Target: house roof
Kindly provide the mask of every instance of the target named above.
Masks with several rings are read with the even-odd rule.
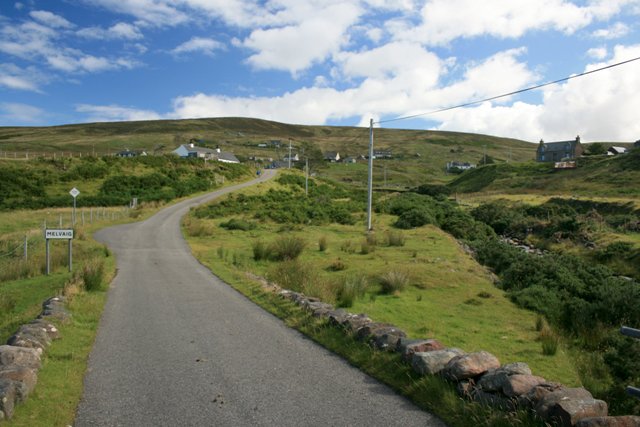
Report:
[[[576,142],[575,140],[569,140],[567,141],[560,141],[544,143],[543,142],[545,151],[565,151],[567,146],[567,145],[571,146],[577,143]]]
[[[218,159],[221,160],[229,162],[235,162],[239,163],[239,161],[236,156],[232,153],[228,152],[222,152],[221,150],[221,152],[217,154]]]
[[[324,156],[326,158],[335,158],[337,157],[339,153],[337,152],[326,152]]]

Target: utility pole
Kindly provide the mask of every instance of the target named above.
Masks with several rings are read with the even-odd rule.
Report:
[[[371,117],[370,121],[369,138],[369,151],[368,174],[368,195],[367,218],[367,231],[372,231],[372,184],[373,172],[372,174],[373,166],[373,120]]]
[[[291,153],[292,147],[291,142],[291,138],[289,138],[289,150],[288,165],[288,169],[291,169]]]
[[[305,178],[305,195],[308,196],[308,188],[309,170],[309,165],[308,158],[306,158],[306,163],[305,167],[306,171]]]

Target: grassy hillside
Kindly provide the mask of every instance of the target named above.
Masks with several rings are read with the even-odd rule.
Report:
[[[576,169],[554,170],[553,164],[529,162],[517,164],[494,164],[468,171],[458,177],[449,184],[453,190],[463,193],[482,192],[486,193],[497,192],[508,194],[537,193],[544,194],[564,194],[588,196],[620,196],[634,198],[640,197],[640,150],[634,149],[629,154],[621,156],[599,156],[578,158]]]
[[[368,153],[369,133],[368,128],[294,125],[249,118],[215,118],[210,119],[151,121],[83,124],[49,127],[0,127],[0,157],[7,151],[10,157],[24,158],[29,151],[30,157],[55,152],[67,155],[113,154],[124,149],[143,149],[152,154],[166,153],[195,138],[206,145],[233,152],[243,160],[252,157],[281,159],[287,154],[290,140],[295,154],[311,158],[311,171],[357,183],[363,183],[363,165],[328,165],[322,161],[322,152],[338,151],[342,157],[364,155]],[[376,162],[376,185],[384,185],[384,168],[387,168],[387,184],[404,186],[432,180],[446,182],[452,178],[445,175],[444,170],[447,161],[462,161],[478,163],[485,153],[498,161],[525,161],[534,158],[535,145],[519,140],[464,133],[390,129],[375,129],[374,149],[392,150],[394,159]],[[274,140],[282,141],[280,147],[257,147],[260,143]]]

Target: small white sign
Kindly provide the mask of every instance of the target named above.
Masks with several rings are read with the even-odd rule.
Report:
[[[46,229],[45,232],[45,239],[73,239],[74,235],[74,230],[72,229]]]
[[[76,198],[80,193],[80,191],[76,188],[75,187],[71,189],[69,193],[73,198]]]

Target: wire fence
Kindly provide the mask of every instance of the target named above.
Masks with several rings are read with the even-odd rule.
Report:
[[[46,273],[46,260],[45,251],[46,241],[44,235],[45,229],[58,228],[74,229],[76,238],[84,238],[84,227],[97,223],[114,222],[131,216],[131,209],[127,207],[110,208],[98,207],[79,209],[75,215],[75,224],[73,220],[73,212],[55,213],[47,215],[46,219],[42,220],[39,228],[34,228],[23,233],[13,233],[0,235],[0,282],[27,278],[41,275]],[[52,269],[65,264],[66,260],[64,245],[52,245],[51,258]]]

